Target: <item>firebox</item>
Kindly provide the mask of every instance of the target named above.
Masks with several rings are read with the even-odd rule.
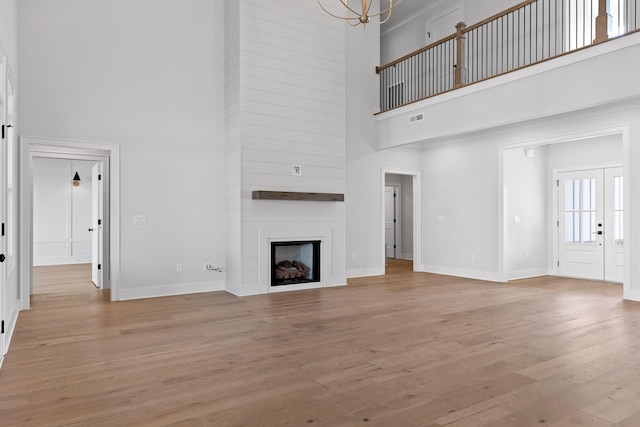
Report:
[[[320,282],[320,253],[321,241],[315,240],[313,241],[299,241],[271,242],[271,286],[277,286],[298,284]]]

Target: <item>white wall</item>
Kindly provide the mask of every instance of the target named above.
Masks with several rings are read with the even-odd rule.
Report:
[[[496,281],[499,267],[498,260],[498,200],[498,174],[499,168],[497,147],[494,139],[481,138],[426,149],[422,156],[422,204],[423,232],[422,269],[430,272],[482,278]]]
[[[384,185],[383,169],[419,173],[421,168],[419,150],[407,148],[379,151],[375,149],[376,135],[373,112],[377,111],[378,96],[377,91],[377,76],[371,72],[379,62],[379,26],[371,25],[364,30],[359,27],[347,28],[346,33],[346,163],[346,265],[348,277],[372,276],[384,274],[384,236],[382,232],[383,216],[382,207],[382,189]]]
[[[17,84],[18,70],[18,39],[17,37],[18,19],[17,15],[18,5],[18,0],[0,0],[0,55],[8,57],[12,75]]]
[[[72,160],[36,158],[33,163],[33,266],[84,263],[90,263],[92,254],[91,241],[91,234],[88,230],[92,227],[92,177],[91,170],[95,162]],[[79,186],[73,186],[71,181],[76,171],[81,179]]]
[[[225,196],[224,121],[224,33],[223,3],[206,0],[143,0],[137,1],[23,0],[19,2],[20,94],[21,134],[31,136],[119,144],[121,156],[121,244],[120,299],[219,289],[223,287],[222,275],[202,270],[205,262],[224,266],[224,200]],[[133,225],[133,215],[147,215],[148,225]],[[184,272],[176,273],[176,263],[183,263]]]
[[[503,159],[504,167],[504,196],[506,208],[506,230],[508,238],[505,250],[507,258],[507,274],[509,280],[546,275],[549,268],[547,253],[548,243],[551,239],[547,232],[550,218],[547,214],[551,199],[547,197],[550,184],[550,180],[547,173],[547,146],[539,146],[534,148],[528,147],[533,152],[533,157],[525,156],[525,148],[520,147],[509,150],[505,150]]]

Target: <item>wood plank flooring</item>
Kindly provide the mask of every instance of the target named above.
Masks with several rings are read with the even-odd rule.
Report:
[[[409,262],[395,261],[389,264],[387,276],[350,280],[347,287],[238,298],[224,292],[111,303],[107,291],[98,290],[89,282],[89,266],[37,268],[32,310],[21,313],[11,347],[0,374],[0,426],[378,426],[591,426],[595,427],[640,426],[640,303],[622,301],[620,285],[547,277],[500,284],[411,272]]]

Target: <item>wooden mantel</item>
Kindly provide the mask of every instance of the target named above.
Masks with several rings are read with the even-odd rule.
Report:
[[[276,200],[299,201],[307,201],[340,202],[344,201],[344,194],[338,193],[318,193],[296,192],[268,191],[252,191],[252,200]]]

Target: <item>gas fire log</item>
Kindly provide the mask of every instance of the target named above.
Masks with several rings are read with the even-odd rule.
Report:
[[[282,261],[276,265],[275,273],[276,279],[292,279],[303,278],[307,276],[308,269],[305,265],[298,261]]]

